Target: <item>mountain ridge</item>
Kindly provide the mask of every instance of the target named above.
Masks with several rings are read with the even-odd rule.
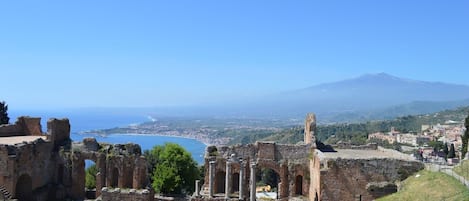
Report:
[[[440,82],[421,81],[398,77],[385,73],[379,73],[377,74],[367,74],[354,78],[333,82],[320,84],[300,89],[277,94],[266,97],[264,103],[259,103],[261,108],[256,108],[258,111],[262,109],[262,104],[267,105],[270,113],[296,115],[311,111],[321,114],[325,114],[360,111],[373,109],[373,110],[386,108],[418,101],[431,101],[435,102],[454,101],[469,99],[469,86],[458,84],[452,84]]]

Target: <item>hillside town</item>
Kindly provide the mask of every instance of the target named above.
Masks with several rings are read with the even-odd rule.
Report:
[[[466,129],[463,122],[448,120],[443,124],[434,124],[436,125],[427,124],[421,125],[421,132],[413,132],[403,133],[392,127],[389,132],[377,132],[368,135],[368,140],[373,140],[375,139],[385,141],[391,144],[398,143],[408,150],[411,149],[418,149],[421,159],[428,162],[439,162],[443,160],[448,163],[446,164],[453,165],[465,157],[461,154],[462,146],[462,139],[461,137],[464,133]],[[444,148],[440,150],[430,145],[439,143],[442,144],[449,149],[454,148],[455,156],[451,158],[442,153]]]

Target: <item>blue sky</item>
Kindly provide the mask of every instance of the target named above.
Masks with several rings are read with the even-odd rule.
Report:
[[[405,0],[335,1],[232,1],[228,0],[198,1],[107,1],[82,0],[76,1],[0,1],[0,80],[3,86],[0,90],[0,99],[8,102],[11,108],[50,108],[103,106],[110,107],[122,106],[133,107],[205,104],[244,99],[355,77],[363,74],[384,72],[411,79],[456,83],[469,85],[469,1],[409,1]]]

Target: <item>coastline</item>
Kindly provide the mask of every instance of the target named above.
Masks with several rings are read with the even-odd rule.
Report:
[[[139,136],[157,136],[170,137],[179,138],[190,139],[195,140],[203,144],[207,147],[210,146],[215,145],[217,144],[213,144],[208,141],[204,139],[199,139],[194,137],[184,136],[169,135],[150,133],[113,133],[107,134],[89,133],[77,132],[78,135],[91,135],[89,136],[97,135],[103,137],[105,137],[109,135],[120,135]]]

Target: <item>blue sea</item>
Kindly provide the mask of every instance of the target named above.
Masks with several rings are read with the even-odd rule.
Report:
[[[161,136],[156,135],[118,134],[120,133],[103,136],[92,134],[80,134],[80,132],[93,130],[127,126],[132,124],[136,124],[150,121],[150,117],[142,114],[112,113],[107,112],[109,111],[93,111],[85,110],[83,111],[71,111],[49,112],[28,111],[22,112],[14,111],[10,112],[10,123],[15,123],[17,116],[24,116],[41,117],[41,123],[43,132],[47,132],[47,120],[50,118],[62,118],[66,117],[70,120],[71,128],[71,138],[75,141],[80,141],[84,138],[88,137],[92,137],[96,138],[98,142],[117,143],[126,143],[130,142],[138,144],[141,146],[142,150],[150,149],[157,145],[162,145],[168,142],[179,144],[192,154],[192,158],[200,164],[203,164],[203,156],[206,145],[196,140],[178,137]]]
[[[177,137],[161,136],[154,135],[126,134],[113,134],[105,136],[96,135],[88,134],[84,134],[72,133],[71,137],[73,141],[82,141],[82,139],[88,137],[92,137],[96,138],[98,142],[117,143],[126,143],[130,142],[138,144],[142,147],[142,150],[150,149],[156,145],[162,145],[167,142],[176,143],[180,145],[190,152],[195,160],[200,164],[203,164],[203,156],[205,148],[204,144],[198,141],[191,139]]]

